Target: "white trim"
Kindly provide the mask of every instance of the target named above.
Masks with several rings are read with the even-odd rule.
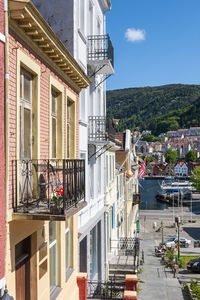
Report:
[[[0,278],[0,297],[3,297],[6,284],[6,279],[4,276],[1,280]]]
[[[4,43],[5,43],[5,35],[0,32],[0,41]]]

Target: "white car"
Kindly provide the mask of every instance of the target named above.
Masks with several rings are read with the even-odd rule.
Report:
[[[172,237],[170,238],[166,241],[163,243],[165,244],[167,248],[174,247],[175,247],[178,240],[178,238],[176,237]],[[189,240],[183,237],[180,237],[180,246],[183,247],[189,247],[190,244],[191,246],[191,240]]]
[[[174,247],[175,247],[175,243],[176,237],[172,237],[170,238],[166,241],[163,243],[165,244],[167,248]]]
[[[190,244],[191,246],[191,240],[189,240],[183,237],[180,237],[180,246],[183,247],[189,247]],[[177,243],[178,239],[177,237],[174,242]]]

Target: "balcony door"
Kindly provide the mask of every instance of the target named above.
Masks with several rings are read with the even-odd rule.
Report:
[[[22,160],[25,159],[25,160],[33,158],[32,157],[32,75],[22,68],[21,70],[20,79],[20,156]]]
[[[21,175],[20,184],[20,202],[28,202],[32,197],[33,186],[31,177],[32,171],[32,162],[30,161],[32,158],[32,75],[25,70],[26,69],[21,68],[20,75],[20,158],[19,167]]]

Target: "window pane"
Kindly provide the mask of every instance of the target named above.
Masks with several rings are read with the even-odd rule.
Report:
[[[70,126],[71,125],[67,124],[67,158],[70,158]]]
[[[27,76],[29,75],[24,74],[24,99],[28,101],[29,102],[31,102],[31,77]]]
[[[56,119],[54,118],[52,118],[52,157],[55,158],[56,158]]]
[[[50,221],[49,224],[49,241],[50,245],[55,239],[56,241],[56,222]]]
[[[56,115],[56,94],[54,93],[52,93],[52,114]]]
[[[97,254],[96,243],[96,227],[94,227],[90,233],[90,273],[91,279],[93,278],[96,273],[97,269],[97,257],[96,252]]]
[[[27,109],[24,109],[24,157],[26,158],[30,158],[31,156],[31,111]]]
[[[70,231],[66,232],[65,240],[66,244],[66,272],[70,266],[70,243],[69,245],[70,241],[69,236],[69,232]]]
[[[56,280],[56,243],[49,249],[50,261],[50,291],[55,287],[57,283]]]

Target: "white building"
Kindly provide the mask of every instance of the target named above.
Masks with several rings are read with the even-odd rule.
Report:
[[[188,176],[188,167],[186,163],[184,162],[179,162],[175,165],[174,170],[174,175],[177,176]]]
[[[104,215],[105,211],[104,202],[105,189],[104,184],[105,151],[107,146],[106,133],[106,93],[105,80],[107,76],[113,74],[113,48],[109,37],[106,33],[105,21],[107,12],[111,9],[111,0],[60,0],[59,2],[54,0],[48,0],[48,5],[46,0],[32,0],[55,32],[77,61],[83,70],[87,73],[91,80],[91,86],[85,91],[81,92],[80,99],[79,132],[79,148],[80,158],[86,160],[86,200],[88,204],[86,208],[81,211],[79,215],[79,268],[81,272],[87,272],[90,279],[103,279],[105,275],[104,231]],[[67,64],[62,67],[67,68]],[[55,52],[55,60],[57,58]]]

